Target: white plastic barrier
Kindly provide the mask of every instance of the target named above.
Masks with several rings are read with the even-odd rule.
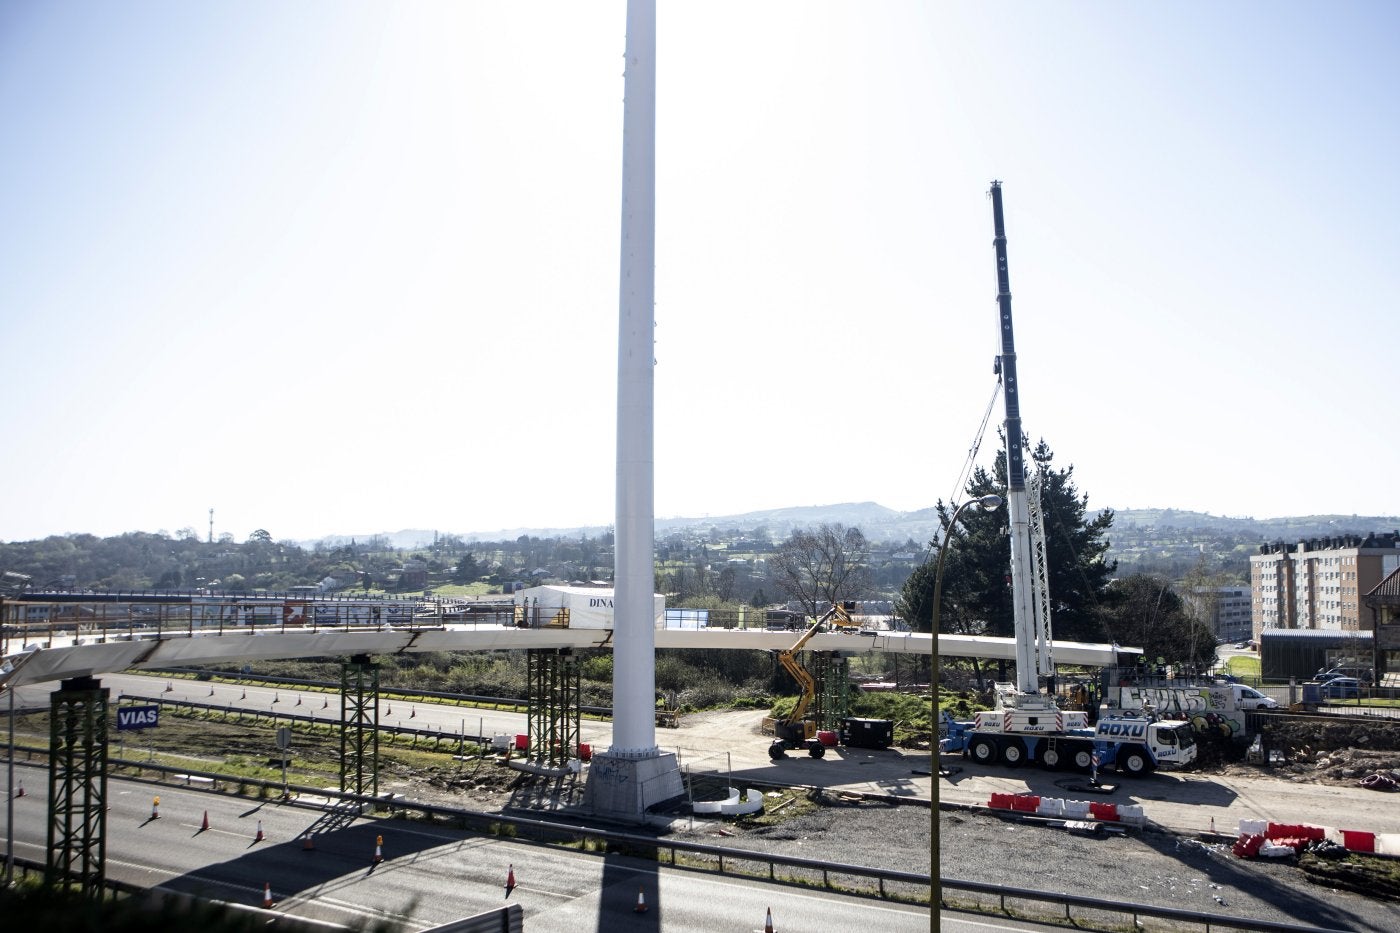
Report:
[[[726,800],[694,802],[692,808],[694,813],[705,814],[717,813],[725,816],[744,815],[761,811],[763,807],[763,796],[761,792],[751,789],[744,792],[742,799],[738,788],[732,790]]]
[[[725,802],[721,807],[721,815],[743,815],[763,810],[763,793],[750,788],[745,794],[742,802],[735,803]]]
[[[1042,797],[1037,809],[1037,814],[1042,816],[1058,818],[1064,816],[1066,801],[1059,798],[1048,798]]]
[[[726,805],[734,806],[740,802],[740,791],[734,787],[727,799],[718,801],[703,801],[693,803],[692,808],[694,813],[721,813]]]
[[[1064,817],[1068,819],[1081,820],[1089,818],[1090,810],[1089,801],[1070,800],[1063,801],[1064,808],[1063,813]]]
[[[1126,805],[1120,804],[1117,808],[1118,821],[1124,823],[1138,827],[1144,826],[1146,821],[1144,811],[1142,805]]]
[[[1267,821],[1254,819],[1241,819],[1239,822],[1239,827],[1238,831],[1241,836],[1250,835],[1263,835],[1266,831]]]

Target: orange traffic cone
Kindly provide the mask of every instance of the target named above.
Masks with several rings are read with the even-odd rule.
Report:
[[[516,886],[516,881],[513,869],[513,863],[508,866],[507,880],[506,878],[505,888],[506,896],[509,897],[509,896]]]
[[[215,695],[215,691],[213,686],[211,684],[210,690],[208,695],[210,696],[214,696]]]
[[[772,919],[771,908],[767,909],[764,929],[764,933],[774,933],[774,928]]]
[[[257,821],[257,827],[254,842],[260,842],[265,839],[261,820]]]
[[[274,699],[271,704],[278,704],[280,701],[280,693],[275,692]]]
[[[298,697],[297,701],[295,705],[297,706],[301,706],[302,704],[302,698],[299,694]]]
[[[270,883],[265,883],[265,886],[263,902],[263,908],[270,909],[274,906],[274,903],[270,887]]]
[[[639,886],[639,890],[636,904],[634,908],[634,912],[639,913],[644,913],[648,910],[644,897],[643,889]]]
[[[173,682],[168,682],[164,692],[173,692]]]
[[[323,707],[321,708],[325,709],[328,708],[328,698],[324,698],[326,699],[323,699]]]
[[[24,797],[26,793],[24,789],[22,780],[18,782],[18,787],[16,792],[14,796],[17,798]]]
[[[240,699],[246,700],[246,688],[244,688],[241,695]]]
[[[201,822],[200,832],[208,831],[210,827],[207,809],[203,814],[202,824]]]
[[[382,849],[383,841],[382,834],[376,837],[375,853],[374,851],[373,863],[377,864],[383,861]]]
[[[309,829],[304,835],[303,840],[303,851],[310,851],[314,850],[314,845],[311,833]]]
[[[151,818],[152,820],[159,819],[159,804],[160,800],[159,795],[153,798]]]

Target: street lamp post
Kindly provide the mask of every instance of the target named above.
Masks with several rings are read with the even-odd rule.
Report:
[[[1001,506],[1003,499],[992,493],[979,498],[967,500],[955,509],[947,525],[937,558],[931,619],[931,744],[930,891],[930,933],[938,933],[941,904],[941,852],[939,819],[940,743],[939,735],[940,717],[939,701],[940,687],[939,667],[941,661],[938,642],[941,608],[941,597],[944,563],[949,548],[952,532],[964,510],[976,505],[985,511],[993,511]]]

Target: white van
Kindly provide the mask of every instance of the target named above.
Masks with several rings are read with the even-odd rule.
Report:
[[[1258,709],[1274,709],[1280,707],[1278,701],[1249,686],[1242,684],[1230,684],[1234,694],[1235,705],[1238,709],[1246,711]]]

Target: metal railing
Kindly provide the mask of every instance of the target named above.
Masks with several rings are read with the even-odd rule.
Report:
[[[1060,919],[1077,928],[1084,928],[1085,914],[1091,912],[1131,918],[1133,929],[1142,928],[1141,918],[1152,918],[1201,925],[1207,933],[1213,929],[1230,929],[1256,931],[1263,933],[1346,933],[1338,930],[1307,925],[1213,914],[1176,908],[1136,905],[1065,893],[1056,893],[944,878],[941,883],[945,890],[956,890],[997,899],[998,913],[1011,914],[1010,901],[1026,901],[1056,905],[1064,910]],[[1077,908],[1083,913],[1076,917],[1072,911]]]
[[[266,674],[254,674],[244,675],[228,671],[179,668],[152,668],[143,672],[152,676],[171,674],[204,682],[238,683],[252,685],[287,686],[317,692],[338,694],[341,688],[339,682],[321,681]],[[443,701],[461,706],[514,706],[524,709],[528,703],[527,698],[490,696],[392,686],[381,684],[379,694],[382,699],[409,702]],[[613,707],[596,706],[579,706],[582,712],[611,718]]]
[[[334,715],[318,717],[313,712],[298,714],[289,712],[267,711],[230,704],[216,704],[124,693],[119,700],[148,703],[180,709],[199,710],[223,714],[227,717],[233,717],[235,722],[242,722],[245,716],[255,722],[266,720],[275,725],[279,722],[338,727],[341,723],[339,706],[332,707]],[[393,736],[407,736],[416,741],[421,738],[437,741],[469,741],[480,744],[489,743],[493,736],[469,734],[464,731],[448,732],[438,729],[408,727],[381,721],[377,727],[378,731]]]

